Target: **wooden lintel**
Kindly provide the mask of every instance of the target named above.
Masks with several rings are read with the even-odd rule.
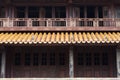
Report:
[[[9,5],[10,4],[13,2],[10,0],[5,0],[5,2],[4,0],[5,4]]]
[[[0,28],[0,32],[9,31],[120,31],[120,27],[57,27],[59,26],[53,27],[46,27],[42,26],[44,27],[40,26],[42,27],[2,27]]]
[[[73,3],[73,0],[68,0],[68,2],[69,4]]]

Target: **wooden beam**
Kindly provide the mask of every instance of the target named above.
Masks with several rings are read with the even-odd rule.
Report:
[[[111,6],[111,18],[115,18],[115,9],[116,9],[113,3]]]
[[[69,77],[72,78],[74,77],[74,60],[73,51],[73,47],[70,47],[69,52]]]
[[[73,0],[68,0],[68,2],[69,4],[73,3]]]
[[[8,5],[12,3],[12,1],[10,0],[5,0],[5,3]]]
[[[6,61],[6,55],[4,47],[2,47],[1,52],[2,50],[2,54],[1,63],[1,77],[4,78],[5,78],[5,73]]]
[[[1,28],[3,27],[0,28],[0,32],[7,31],[120,31],[120,27],[113,27],[115,26],[111,27],[68,27],[70,26],[66,27],[57,27],[59,26],[53,27],[43,27],[45,26],[37,27],[26,27],[28,26],[24,27],[18,27],[14,26],[16,27],[5,27]]]

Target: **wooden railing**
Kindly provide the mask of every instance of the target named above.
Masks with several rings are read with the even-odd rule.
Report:
[[[0,18],[0,27],[120,27],[120,19],[116,18]]]

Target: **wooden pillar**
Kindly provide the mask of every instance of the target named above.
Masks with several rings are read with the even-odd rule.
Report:
[[[99,21],[96,19],[93,21],[93,26],[96,27],[100,26],[99,25]],[[98,11],[98,7],[95,7],[95,18],[100,18],[99,17],[99,16],[98,13],[99,15]]]
[[[75,20],[71,19],[74,18],[74,12],[73,14],[74,10],[73,6],[69,5],[68,8],[69,8],[68,12],[69,16],[68,16],[70,20],[69,23],[70,21],[69,26],[70,27],[74,27],[75,25]]]
[[[87,16],[87,6],[85,6],[84,9],[84,26],[87,26],[87,20],[86,22]]]
[[[9,5],[6,6],[7,10],[6,8],[7,11],[6,12],[7,15],[5,16],[8,18],[12,18],[13,16],[13,6]]]
[[[111,4],[110,7],[110,15],[109,13],[110,17],[110,18],[114,18],[115,17],[114,12],[115,14],[115,10],[113,9],[115,9],[114,4]]]
[[[69,18],[69,6],[66,6],[66,18]]]
[[[69,17],[69,6],[67,6],[66,9],[66,18],[70,18]],[[66,22],[66,27],[68,27],[70,23],[68,22],[71,22],[67,19]]]
[[[5,74],[6,62],[6,56],[5,49],[3,48],[1,49],[2,53],[1,64],[1,77],[4,78],[5,78]]]
[[[52,18],[56,18],[55,11],[55,6],[53,6],[52,9]],[[50,20],[49,24],[47,25],[50,26],[55,26],[56,25],[54,20]]]
[[[117,49],[116,52],[117,56],[116,54],[117,64],[117,77],[120,78],[120,49]]]
[[[74,60],[73,51],[73,47],[70,47],[69,52],[69,77],[72,78],[74,77]]]
[[[95,7],[95,18],[99,18],[98,11],[98,7]]]
[[[25,18],[26,18],[30,17],[27,15],[29,15],[28,11],[29,13],[29,7],[27,5],[25,8]]]
[[[87,6],[85,6],[84,9],[84,15],[85,13],[84,18],[87,18]]]
[[[9,5],[7,11],[8,11],[7,14],[8,21],[7,25],[8,23],[7,27],[13,27],[13,20],[9,19],[14,17],[14,10],[13,6]]]
[[[110,9],[111,15],[110,13],[111,17],[109,17],[113,19],[112,20],[110,23],[110,26],[116,26],[116,22],[114,21],[115,15],[114,16],[115,11],[114,8],[114,4],[111,5],[111,11]]]
[[[69,18],[73,18],[73,14],[74,16],[73,11],[73,7],[71,6],[69,6]]]

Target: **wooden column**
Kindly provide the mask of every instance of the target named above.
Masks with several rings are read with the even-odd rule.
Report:
[[[73,11],[73,7],[69,6],[69,11],[68,15],[69,13],[69,18],[73,18],[73,14],[74,16]]]
[[[52,9],[52,18],[55,18],[55,6],[53,6]]]
[[[87,18],[87,6],[85,6],[84,9],[84,18]]]
[[[94,27],[98,27],[99,25],[99,21],[97,19],[93,21],[93,25]],[[95,18],[99,18],[99,16],[98,13],[99,15],[98,11],[98,7],[95,7]]]
[[[28,8],[30,7],[26,6],[25,9],[25,18],[28,18],[29,13],[27,12],[29,12]]]
[[[55,13],[55,6],[53,6],[52,9],[52,18],[56,18]],[[55,26],[55,21],[54,20],[50,20],[48,26]]]
[[[117,77],[120,78],[120,49],[118,49],[116,50],[116,54],[117,66]]]
[[[74,77],[74,60],[73,51],[73,47],[70,47],[69,52],[69,77],[72,78]]]
[[[84,26],[87,26],[87,20],[86,22],[87,14],[87,6],[85,6],[84,9],[84,15],[85,21],[83,22],[85,22]]]
[[[110,7],[110,16],[111,14],[110,18],[115,18],[115,13],[114,15],[115,11],[115,8],[113,3]]]
[[[6,56],[5,49],[3,48],[1,49],[2,53],[1,64],[1,77],[4,78],[5,78],[5,73],[6,61]]]
[[[74,15],[73,11],[73,7],[69,5],[68,8],[69,8],[68,12],[69,16],[68,16],[70,20],[69,27],[74,27],[75,25],[75,21],[71,18],[75,17],[72,15]]]

